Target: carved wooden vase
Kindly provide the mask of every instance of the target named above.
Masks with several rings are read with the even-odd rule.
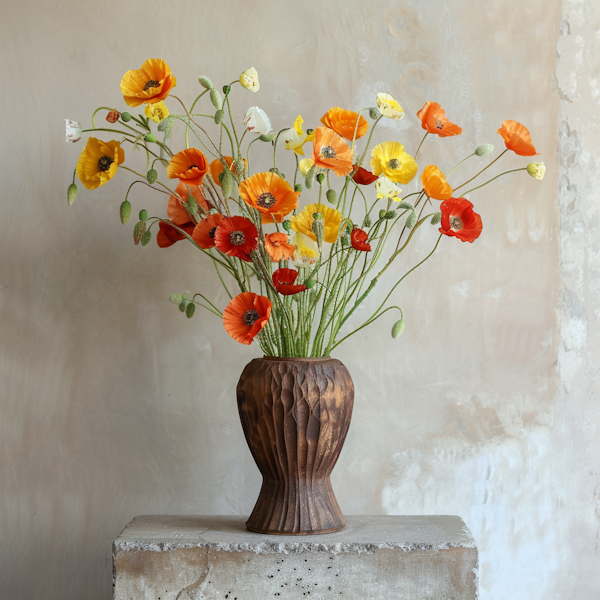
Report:
[[[248,530],[266,534],[299,535],[329,533],[342,529],[346,524],[330,484],[330,475],[337,461],[349,428],[353,406],[354,388],[349,372],[339,360],[330,358],[266,358],[252,360],[243,371],[237,389],[238,408],[245,436],[251,452],[264,480],[256,505],[247,523]]]

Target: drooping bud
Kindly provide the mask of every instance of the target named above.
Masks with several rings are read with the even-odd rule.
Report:
[[[149,244],[152,238],[152,234],[150,230],[146,230],[142,236],[140,241],[142,246],[145,246]]]
[[[493,152],[494,148],[495,147],[491,144],[485,144],[478,146],[475,150],[475,154],[480,157],[486,156],[487,155]]]
[[[225,112],[221,109],[218,109],[215,114],[214,116],[214,120],[215,124],[220,125],[223,121],[225,116]]]
[[[180,294],[171,294],[169,297],[169,301],[171,302],[179,305],[182,301],[183,300],[183,296]]]
[[[416,212],[413,211],[409,216],[406,221],[405,225],[408,229],[412,229],[416,223],[417,219],[417,217]]]
[[[313,165],[308,171],[306,174],[305,179],[305,185],[307,189],[311,189],[312,188],[313,178],[315,173],[317,169],[317,165]]]
[[[274,138],[274,135],[270,134],[261,134],[259,137],[260,140],[264,142],[272,142]]]
[[[127,224],[131,216],[132,208],[131,204],[127,199],[120,205],[120,219],[123,225]]]
[[[323,181],[325,176],[324,175],[323,173],[319,173],[316,178],[319,184],[322,184]]]
[[[309,279],[304,282],[304,284],[308,290],[309,289],[313,288],[316,284],[317,283],[316,280],[312,279]]]
[[[384,219],[387,211],[385,209],[381,209],[379,212],[379,219]]]
[[[154,143],[157,142],[157,139],[153,134],[149,133],[144,136],[145,141]]]
[[[403,201],[398,204],[398,208],[401,209],[414,210],[414,208],[412,204],[408,202],[404,201]]]
[[[432,225],[436,225],[440,223],[442,214],[441,212],[437,212],[432,216],[431,221],[430,221]]]
[[[152,185],[153,184],[157,181],[158,176],[158,172],[154,168],[150,168],[152,169],[148,170],[146,178],[147,178],[148,183]]]
[[[135,246],[136,245],[138,245],[140,241],[143,234],[145,233],[146,227],[145,223],[142,221],[138,221],[134,227],[133,236]]]
[[[147,210],[143,209],[139,212],[139,220],[142,221],[146,221],[148,217],[148,213]]]
[[[206,89],[211,89],[214,87],[212,82],[209,77],[204,76],[202,76],[198,78],[198,82]]]
[[[68,205],[72,205],[76,198],[78,189],[77,190],[77,186],[75,183],[71,183],[68,187],[67,193]]]
[[[399,338],[400,336],[403,332],[405,328],[405,324],[403,318],[402,318],[394,324],[391,331],[392,338],[395,339]]]
[[[122,121],[125,122],[129,122],[132,118],[131,114],[127,112],[123,112],[120,116]]]
[[[363,227],[370,227],[372,223],[371,217],[367,214],[364,219],[363,222]]]
[[[224,168],[222,174],[223,175],[221,181],[222,190],[224,198],[227,199],[230,197],[233,189],[233,183],[234,183],[232,174],[228,168]]]
[[[536,179],[543,180],[546,170],[544,163],[530,163],[527,167],[527,173]]]
[[[284,229],[288,232],[291,230],[291,221],[289,220],[285,220],[282,224]]]
[[[185,295],[179,305],[179,309],[182,313],[186,311],[187,299],[186,301]]]
[[[329,189],[326,193],[326,197],[329,203],[334,204],[336,203],[337,199],[337,194],[335,190],[331,189]]]
[[[379,118],[381,114],[377,108],[375,107],[371,107],[369,110],[369,115],[372,120],[375,120]]]
[[[390,220],[396,217],[397,215],[395,211],[394,210],[386,211],[386,212],[384,216],[385,219]]]
[[[191,302],[187,305],[186,310],[186,315],[188,319],[193,317],[195,310],[195,303]]]
[[[215,88],[211,88],[209,93],[211,101],[216,109],[221,109],[222,107],[222,102],[221,97],[219,93]]]
[[[229,85],[224,85],[222,89],[225,96],[227,96],[230,92],[231,89]]]
[[[304,188],[303,188],[302,184],[298,183],[299,184],[296,184],[294,189],[296,193],[297,192],[302,192]]]

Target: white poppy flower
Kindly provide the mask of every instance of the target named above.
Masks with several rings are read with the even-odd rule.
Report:
[[[65,119],[65,130],[66,137],[65,141],[74,143],[80,140],[82,136],[82,127],[80,123],[76,121]]]
[[[270,133],[272,129],[271,121],[265,112],[257,106],[249,107],[244,119],[244,124],[250,133],[261,135]]]
[[[398,202],[402,199],[398,195],[403,191],[396,184],[387,178],[382,176],[378,179],[376,183],[377,195],[377,199],[383,198],[387,198]]]

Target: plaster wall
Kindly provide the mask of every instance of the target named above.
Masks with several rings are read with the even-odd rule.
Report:
[[[357,392],[352,428],[332,480],[345,514],[457,514],[465,520],[479,544],[481,597],[486,600],[557,599],[591,600],[600,594],[597,547],[600,522],[598,404],[600,240],[598,202],[598,38],[600,9],[589,0],[476,2],[341,0],[296,3],[268,1],[89,2],[25,0],[2,7],[0,79],[5,89],[0,127],[0,330],[0,599],[109,599],[111,592],[111,540],[137,514],[248,514],[261,482],[242,435],[234,397],[238,374],[258,350],[235,344],[210,314],[188,321],[166,298],[174,292],[207,290],[221,306],[227,301],[210,266],[182,242],[168,249],[133,247],[130,227],[121,227],[117,212],[130,180],[122,173],[96,192],[81,191],[73,207],[66,207],[66,189],[82,144],[63,143],[63,117],[87,123],[95,105],[124,107],[119,90],[121,74],[155,55],[166,59],[178,79],[177,94],[188,101],[198,93],[197,75],[206,74],[221,86],[253,64],[260,73],[261,89],[257,96],[237,88],[232,106],[239,120],[254,103],[266,110],[277,129],[291,124],[299,112],[312,127],[330,106],[371,107],[378,91],[386,90],[399,99],[408,116],[400,122],[383,121],[375,140],[398,139],[413,153],[422,136],[416,114],[426,100],[438,100],[465,132],[456,138],[426,141],[421,159],[446,171],[481,143],[503,144],[496,130],[507,117],[526,124],[549,172],[541,183],[522,173],[510,174],[472,197],[484,222],[483,236],[472,245],[444,238],[437,254],[398,289],[394,298],[406,313],[406,332],[395,342],[385,317],[341,346],[337,355],[352,372]],[[433,227],[421,237],[394,272],[398,276],[428,253],[437,239]],[[164,215],[165,201],[133,188],[133,207]],[[366,318],[384,297],[386,286],[378,286],[360,312]],[[451,182],[460,182],[479,170],[473,157]],[[500,165],[510,170],[528,162],[509,153]]]

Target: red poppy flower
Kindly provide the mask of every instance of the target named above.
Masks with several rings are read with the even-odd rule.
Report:
[[[421,120],[422,126],[429,133],[444,137],[458,135],[462,133],[462,128],[449,121],[439,103],[428,101],[416,115]]]
[[[254,338],[268,322],[271,313],[272,305],[268,298],[251,292],[244,292],[233,298],[223,312],[223,324],[228,334],[235,340],[242,344],[250,345]]]
[[[355,226],[350,236],[351,240],[351,244],[353,248],[359,251],[363,251],[367,252],[371,251],[371,244],[367,243],[368,235],[366,232]]]
[[[531,156],[536,155],[536,149],[532,143],[530,134],[527,128],[520,123],[512,120],[505,120],[502,125],[497,131],[503,138],[507,149],[514,151],[517,155],[526,156]]]
[[[298,275],[298,272],[292,269],[284,268],[280,268],[273,273],[272,278],[275,287],[280,294],[285,295],[293,295],[304,291],[308,288],[304,285],[293,285]]]
[[[119,111],[114,110],[112,110],[107,114],[106,119],[109,123],[114,123],[119,120],[120,115]]]
[[[258,240],[258,232],[255,226],[248,218],[239,216],[233,216],[228,218],[224,218],[217,226],[214,236],[215,247],[223,253],[250,262],[251,260],[250,252],[257,248]]]
[[[462,241],[471,243],[480,236],[482,229],[482,221],[480,216],[473,211],[473,204],[465,198],[451,198],[441,203],[441,226],[439,229],[440,233],[452,237],[456,237]]]
[[[171,246],[178,241],[185,239],[185,236],[172,225],[168,222],[162,220],[159,224],[159,231],[156,238],[159,247],[164,248]],[[195,224],[190,221],[188,223],[177,225],[178,228],[184,231],[191,236],[194,230]]]
[[[355,174],[354,174],[352,178],[357,184],[364,185],[368,185],[378,180],[378,176],[373,175],[373,173],[361,167],[359,167]],[[356,169],[356,165],[353,165],[353,170]]]
[[[208,216],[206,219],[202,219],[196,226],[192,234],[192,238],[202,249],[209,249],[215,246],[214,238],[217,226],[222,222],[224,218],[222,214],[217,213]]]

